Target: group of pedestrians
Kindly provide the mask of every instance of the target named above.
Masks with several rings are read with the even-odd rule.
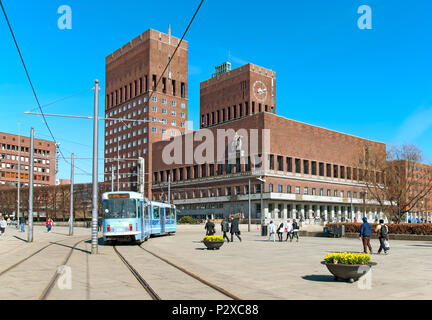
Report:
[[[379,254],[383,251],[387,255],[390,248],[389,245],[388,226],[384,225],[384,220],[379,220],[379,225],[374,229],[377,234],[380,242],[380,247],[377,253]],[[366,217],[363,217],[363,223],[360,229],[360,239],[362,240],[364,253],[368,253],[368,249],[372,255],[372,247],[370,241],[372,234],[372,226],[368,222]]]
[[[233,242],[234,240],[234,234],[241,242],[242,240],[240,236],[241,233],[239,229],[239,219],[232,216],[231,216],[229,220],[226,216],[221,223],[221,230],[223,234],[224,239],[226,239],[228,243],[229,242]],[[216,228],[214,223],[212,219],[208,219],[206,225],[205,224],[206,235],[209,236],[213,236],[216,232]],[[231,241],[229,238],[227,234],[230,233],[231,235]]]
[[[276,240],[276,232],[278,235],[279,242],[283,242],[283,234],[286,233],[286,243],[290,238],[290,242],[292,242],[294,237],[296,238],[296,242],[299,242],[298,231],[299,233],[299,226],[295,218],[292,223],[289,219],[285,225],[283,221],[278,225],[277,230],[273,221],[271,221],[268,227],[268,240],[269,242],[272,236],[273,238],[273,242],[277,241]]]

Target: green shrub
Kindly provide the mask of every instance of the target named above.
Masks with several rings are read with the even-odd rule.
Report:
[[[178,221],[178,224],[198,224],[198,221],[195,219],[189,216],[183,216],[185,217],[181,217]]]

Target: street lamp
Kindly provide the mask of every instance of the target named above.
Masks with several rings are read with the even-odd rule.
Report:
[[[261,229],[265,223],[265,218],[263,213],[264,213],[263,199],[263,195],[264,183],[267,181],[261,177],[257,178],[261,183],[261,201],[260,207],[261,209]]]

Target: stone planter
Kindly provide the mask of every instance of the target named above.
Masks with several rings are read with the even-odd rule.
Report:
[[[378,264],[375,262],[371,262],[368,264],[363,265],[359,265],[341,264],[327,263],[323,260],[322,264],[326,265],[329,271],[335,276],[335,280],[341,279],[348,281],[352,283],[356,281],[361,277],[370,271],[371,267]]]
[[[219,250],[219,249],[224,243],[224,241],[203,241],[203,242],[206,246],[208,250]]]

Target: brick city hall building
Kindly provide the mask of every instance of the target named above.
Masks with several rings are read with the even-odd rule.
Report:
[[[317,218],[328,221],[358,220],[365,215],[373,220],[384,216],[378,206],[369,201],[366,186],[362,179],[362,169],[358,167],[359,154],[370,146],[385,159],[386,144],[283,118],[276,114],[276,72],[249,63],[232,71],[229,62],[217,66],[214,75],[200,84],[200,130],[188,132],[186,125],[188,117],[188,43],[183,41],[163,78],[159,78],[179,42],[178,38],[150,29],[106,58],[106,117],[123,119],[107,121],[105,128],[105,182],[114,181],[119,190],[137,190],[137,158],[145,157],[145,196],[154,200],[170,201],[177,205],[179,215],[188,215],[198,218],[227,216],[237,213],[247,218],[250,208],[253,221],[296,218],[307,222]],[[126,122],[127,119],[146,120],[146,122]]]

